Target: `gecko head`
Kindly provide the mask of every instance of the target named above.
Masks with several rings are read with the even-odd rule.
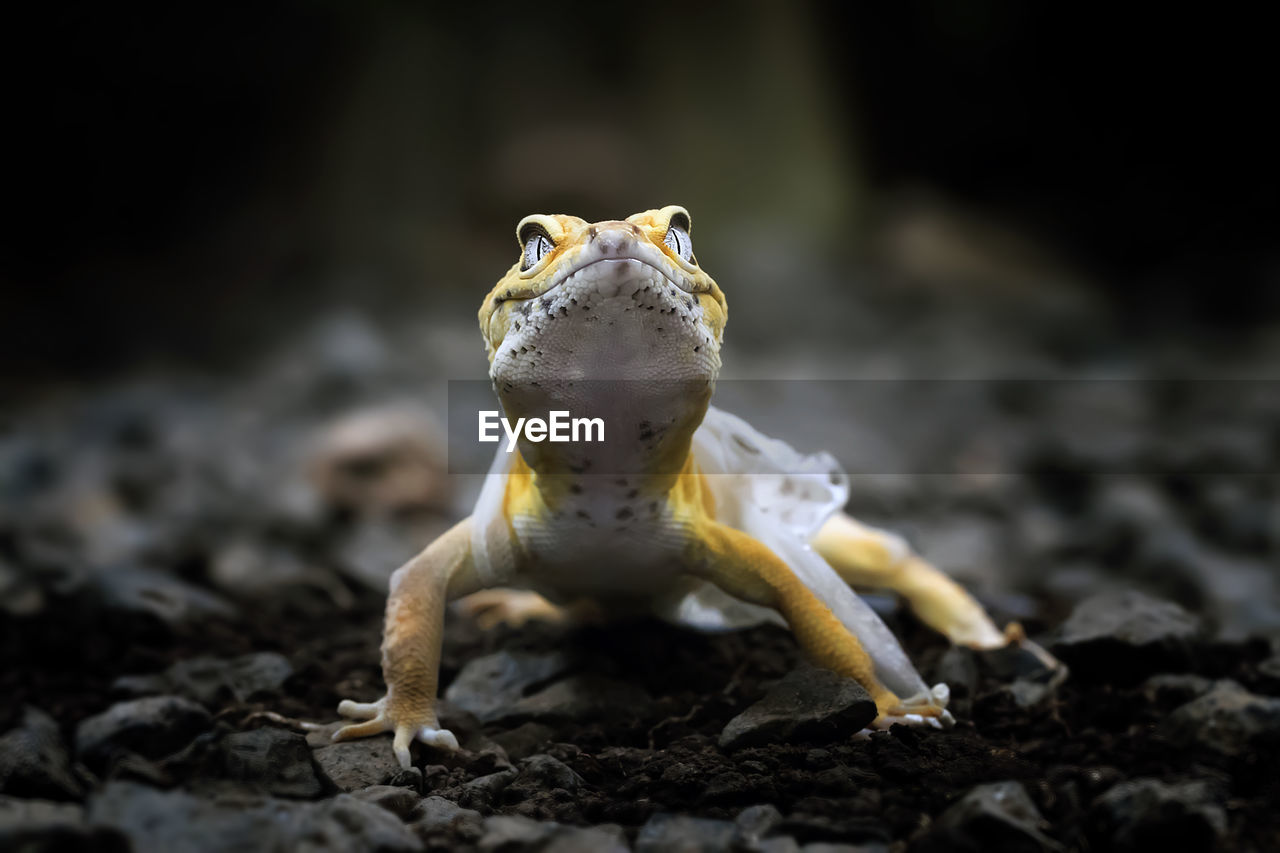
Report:
[[[549,351],[544,368],[582,369],[603,365],[630,373],[643,368],[638,350],[662,348],[664,366],[688,357],[689,364],[719,367],[718,353],[726,317],[726,303],[720,288],[700,267],[693,252],[691,218],[685,209],[675,205],[634,214],[626,219],[589,223],[575,216],[538,214],[525,217],[516,228],[520,257],[486,297],[478,316],[492,370],[500,369],[498,359],[504,356],[514,361],[534,350]],[[642,347],[635,346],[638,336],[647,343]]]

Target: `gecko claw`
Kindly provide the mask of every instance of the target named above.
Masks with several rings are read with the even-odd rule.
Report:
[[[428,714],[433,723],[397,722],[395,712],[388,711],[386,697],[372,703],[361,703],[345,700],[339,704],[338,710],[341,715],[362,721],[348,724],[331,735],[335,743],[394,731],[393,750],[399,765],[406,770],[412,767],[410,744],[415,740],[425,745],[454,752],[461,748],[453,732],[436,726],[434,713]]]

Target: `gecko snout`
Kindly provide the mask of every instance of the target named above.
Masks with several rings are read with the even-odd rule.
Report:
[[[591,227],[589,234],[592,244],[603,257],[609,257],[622,255],[632,247],[635,239],[628,224],[621,222],[615,223],[601,223]]]

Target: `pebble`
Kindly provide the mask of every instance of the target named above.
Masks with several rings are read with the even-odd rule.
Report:
[[[738,828],[733,822],[665,813],[659,813],[652,816],[639,830],[634,847],[635,853],[725,853],[732,850],[739,833]]]
[[[107,710],[81,722],[76,731],[75,750],[77,757],[92,768],[101,769],[122,753],[133,753],[147,759],[160,759],[177,752],[210,727],[212,719],[203,706],[181,696],[157,696],[117,703]]]
[[[1095,800],[1089,816],[1092,829],[1102,844],[1117,853],[1141,853],[1149,850],[1210,851],[1215,849],[1227,830],[1226,812],[1218,803],[1206,783],[1199,781],[1168,785],[1156,779],[1140,778],[1115,785]]]
[[[38,709],[29,706],[24,709],[20,724],[0,737],[0,794],[56,800],[76,800],[83,795],[81,784],[74,774],[56,721]]]
[[[1154,598],[1134,590],[1098,594],[1080,602],[1060,629],[1051,651],[1066,663],[1079,678],[1123,684],[1135,683],[1152,674],[1186,669],[1190,665],[1192,645],[1200,636],[1200,620],[1176,604]]]
[[[294,671],[285,656],[272,652],[262,652],[229,659],[202,657],[177,662],[162,674],[123,676],[111,685],[114,691],[134,696],[167,693],[186,697],[209,707],[219,708],[231,701],[242,703],[255,699],[278,694],[285,681]]]
[[[1216,683],[1211,690],[1174,710],[1160,726],[1160,731],[1174,744],[1181,747],[1199,746],[1224,756],[1241,757],[1280,747],[1280,698],[1261,696],[1251,693],[1235,681],[1223,680]]]
[[[124,846],[122,839],[108,837],[111,833],[104,832],[94,833],[86,824],[84,807],[79,804],[56,802],[39,799],[23,799],[0,795],[0,850],[13,851],[47,851],[118,850]]]
[[[483,833],[484,820],[480,812],[462,807],[440,796],[427,796],[418,804],[411,822],[411,827],[419,837],[426,839],[431,836],[443,833],[452,833],[474,840],[478,839]]]
[[[228,734],[219,741],[217,774],[220,778],[241,783],[241,789],[286,797],[305,799],[318,797],[326,790],[313,764],[311,751],[302,735],[274,728],[262,728]]]
[[[393,753],[390,738],[383,736],[327,744],[313,750],[312,756],[324,775],[339,790],[347,792],[387,783],[400,772],[401,768]]]
[[[622,828],[615,825],[605,824],[587,828],[568,826],[553,822],[538,822],[526,817],[513,815],[500,815],[484,819],[484,833],[478,844],[480,851],[507,851],[534,850],[558,853],[630,853]]]
[[[1060,851],[1063,847],[1043,833],[1048,825],[1021,784],[1016,781],[1003,781],[976,786],[940,815],[916,850],[925,851],[960,850],[966,851],[1011,850]]]
[[[243,853],[248,850],[306,850],[315,853],[330,851],[337,853],[414,853],[422,849],[422,841],[396,817],[381,807],[345,794],[315,803],[252,795],[205,797],[181,791],[161,791],[131,782],[111,782],[89,799],[88,816],[90,826],[114,830],[127,838],[134,853],[182,851],[193,853]]]
[[[494,715],[491,722],[509,725],[530,721],[552,725],[615,717],[637,718],[645,715],[653,700],[643,688],[625,681],[594,675],[571,676],[519,700]]]
[[[782,741],[834,741],[856,733],[872,722],[876,715],[875,705],[870,696],[857,682],[816,667],[802,665],[779,681],[762,699],[728,722],[720,735],[719,744],[723,749],[735,749],[752,745]]]
[[[452,703],[474,714],[483,722],[490,722],[508,712],[511,706],[523,698],[527,689],[534,685],[548,680],[567,671],[573,663],[564,653],[536,654],[532,653],[500,651],[470,660],[461,670],[445,692],[445,698]]]

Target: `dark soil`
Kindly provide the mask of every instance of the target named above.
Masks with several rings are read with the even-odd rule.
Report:
[[[1231,599],[1257,618],[1233,638],[1230,604],[1196,606],[1206,576],[1251,578],[1274,591],[1275,529],[1246,523],[1274,500],[1272,478],[1138,477],[1138,494],[1080,472],[1065,455],[1046,467],[1032,458],[1011,499],[978,490],[959,500],[967,516],[1012,529],[1029,513],[1056,518],[1068,532],[1025,552],[1025,564],[1045,569],[1021,594],[987,601],[998,623],[1014,618],[1072,666],[1066,682],[1033,700],[999,657],[955,649],[885,598],[876,602],[927,680],[949,682],[958,724],[947,731],[899,726],[867,736],[791,740],[727,751],[717,745],[721,730],[801,662],[791,635],[773,626],[711,636],[651,621],[573,628],[540,624],[483,630],[462,614],[449,617],[441,677],[442,695],[468,663],[498,651],[568,659],[553,676],[527,681],[522,696],[570,683],[587,702],[501,715],[487,723],[446,701],[441,717],[467,748],[453,755],[414,745],[418,775],[389,766],[390,737],[374,738],[358,785],[318,758],[289,771],[318,781],[317,794],[284,794],[216,755],[235,732],[265,728],[300,733],[299,721],[333,722],[340,699],[371,701],[383,694],[378,652],[384,596],[360,566],[388,571],[457,512],[400,496],[373,511],[335,496],[294,506],[280,477],[239,461],[276,458],[264,446],[292,446],[368,395],[370,381],[321,366],[300,392],[282,395],[268,383],[234,399],[190,390],[152,396],[110,390],[51,432],[37,411],[10,430],[0,487],[0,697],[0,841],[37,849],[163,849],[155,826],[124,808],[148,790],[189,793],[224,810],[190,832],[194,849],[287,849],[300,841],[259,828],[233,833],[239,788],[285,809],[340,799],[358,812],[313,849],[675,849],[793,850],[820,843],[937,849],[1132,850],[1159,843],[1179,849],[1280,850],[1278,752],[1280,677],[1263,600]],[[227,658],[278,651],[293,673],[244,697],[205,698],[207,729],[175,753],[145,755],[147,743],[88,755],[76,747],[80,723],[141,692],[115,682],[204,656]],[[1069,612],[1102,578],[1112,587],[1145,586],[1214,621],[1191,636],[1136,641],[1123,625],[1094,645],[1059,645]],[[1248,709],[1179,729],[1168,722],[1228,679],[1252,695]],[[29,707],[52,717],[61,736],[39,749],[22,745]],[[241,444],[225,413],[251,410],[267,425]],[[185,420],[157,398],[198,414],[204,438],[177,442]],[[20,810],[37,799],[71,803],[53,823]],[[1214,746],[1215,727],[1244,726],[1233,746]],[[929,499],[900,502],[906,517],[929,518]],[[435,796],[472,811],[441,818]],[[138,588],[124,583],[137,568],[158,573]],[[343,789],[388,811],[348,802]],[[601,834],[574,834],[562,827],[602,827]],[[73,778],[53,777],[69,756]],[[713,822],[666,822],[665,814]]]

